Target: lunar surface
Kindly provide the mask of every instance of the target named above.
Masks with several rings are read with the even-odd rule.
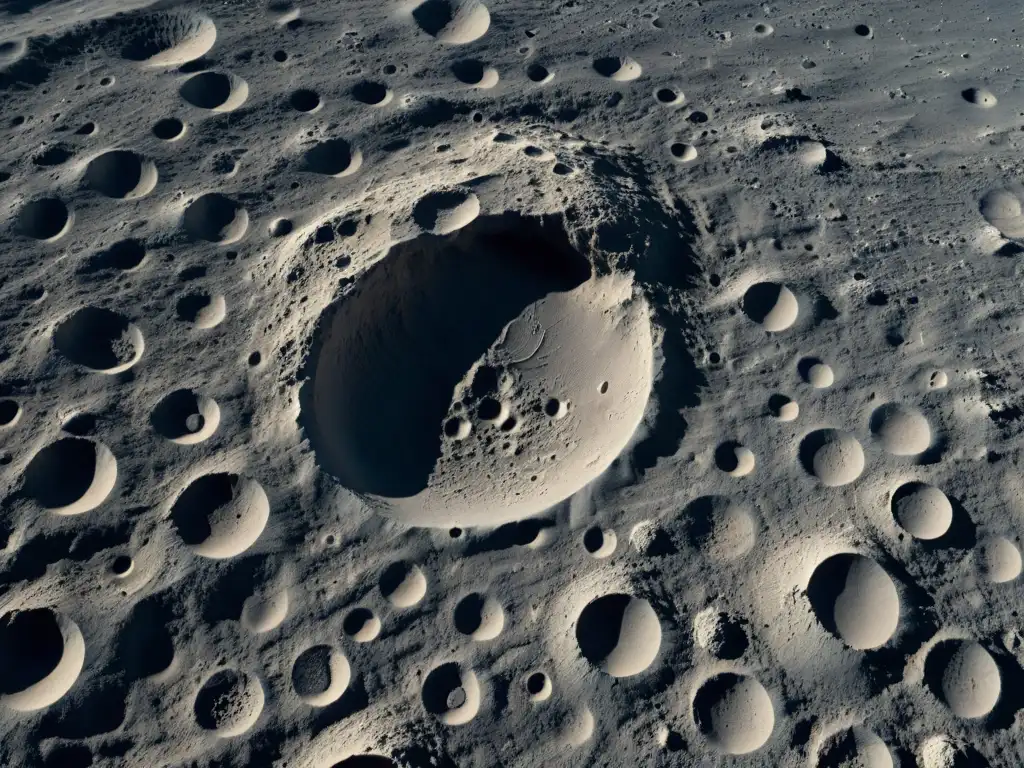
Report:
[[[608,0],[0,0],[0,765],[24,768],[583,768],[1016,768],[1024,763],[1024,361],[1024,98],[1020,9],[1008,3],[613,2]]]

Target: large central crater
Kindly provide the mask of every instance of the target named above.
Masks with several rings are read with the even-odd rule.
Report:
[[[413,526],[493,525],[537,514],[566,498],[603,472],[628,443],[643,415],[651,387],[652,347],[648,309],[627,275],[595,276],[589,261],[572,247],[564,230],[554,222],[510,215],[483,218],[447,237],[425,236],[400,244],[361,277],[354,290],[330,307],[322,318],[312,353],[311,380],[303,399],[303,421],[322,468],[389,515]]]

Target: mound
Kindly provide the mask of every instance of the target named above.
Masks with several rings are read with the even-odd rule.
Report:
[[[980,213],[988,223],[995,227],[1004,236],[1008,238],[1019,238],[1024,237],[1024,215],[1022,215],[1022,197],[1021,190],[1016,187],[1012,189],[1003,188],[990,191],[983,196],[979,204]]]
[[[217,30],[213,21],[205,15],[189,11],[167,11],[144,16],[136,21],[134,33],[121,51],[122,58],[144,64],[149,67],[174,68],[202,57],[213,47],[217,37]]]
[[[856,480],[863,471],[865,463],[863,450],[856,438],[848,433],[833,429],[822,429],[808,434],[800,444],[799,451],[801,461],[806,471],[828,487],[836,487],[846,485]]]
[[[958,644],[946,663],[941,678],[941,692],[946,703],[955,715],[964,718],[978,718],[987,715],[995,706],[1001,694],[1001,679],[999,669],[992,657],[982,646],[975,642],[963,642]]]
[[[612,677],[627,677],[639,674],[648,668],[656,659],[661,643],[661,626],[657,615],[647,600],[624,594],[609,594],[595,599],[584,608],[576,622],[576,638],[583,656]]]
[[[694,500],[684,510],[684,518],[687,522],[689,536],[694,545],[703,551],[714,561],[727,562],[740,558],[752,549],[756,539],[756,523],[749,509],[723,496],[706,496]]]
[[[1015,543],[1003,536],[989,536],[978,543],[977,554],[979,569],[986,580],[992,583],[1003,583],[1013,581],[1022,573],[1022,556],[1019,548]]]
[[[931,443],[931,429],[925,416],[917,409],[901,403],[887,403],[874,411],[871,417],[871,430],[881,443],[884,450],[894,455],[905,456],[917,455],[925,451]]]
[[[569,247],[564,236],[530,221],[478,219],[446,239],[426,238],[402,244],[361,278],[358,288],[322,319],[309,395],[304,404],[304,421],[321,466],[352,490],[365,495],[384,512],[413,526],[492,525],[533,515],[564,499],[602,473],[628,443],[643,414],[651,386],[652,354],[649,322],[645,302],[634,299],[630,281],[622,277],[591,278],[589,262]]]
[[[953,514],[952,504],[941,490],[925,483],[911,482],[900,486],[893,495],[891,505],[895,520],[915,538],[926,540],[936,539],[944,535],[951,525]]]
[[[0,702],[15,710],[25,712],[41,709],[55,703],[69,691],[76,681],[83,667],[86,649],[84,639],[77,625],[69,619],[48,608],[39,608],[7,613],[0,617]]]
[[[287,589],[279,589],[268,593],[258,592],[246,598],[243,604],[239,623],[249,631],[256,634],[268,632],[276,628],[283,622],[287,615],[289,606],[289,595]]]
[[[886,571],[873,560],[858,554],[844,553],[827,558],[814,570],[807,588],[808,598],[821,624],[855,650],[873,649],[885,644],[895,632],[900,616],[900,601],[895,585]]]

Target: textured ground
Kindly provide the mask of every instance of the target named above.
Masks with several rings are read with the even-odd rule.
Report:
[[[1024,643],[1020,540],[1024,520],[1021,271],[1024,237],[1019,11],[1009,5],[665,3],[491,0],[133,3],[0,0],[0,766],[274,766],[292,768],[607,766],[820,766],[824,768],[1013,768],[1024,763]]]

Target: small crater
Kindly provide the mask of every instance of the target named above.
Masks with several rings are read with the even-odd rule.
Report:
[[[162,119],[156,122],[152,129],[153,135],[162,140],[167,141],[174,141],[181,138],[184,134],[186,129],[185,124],[180,119],[171,117]]]
[[[18,217],[18,228],[22,234],[34,239],[47,242],[55,241],[66,233],[70,228],[73,222],[73,214],[64,202],[57,198],[40,198],[27,203],[20,210]]]
[[[292,108],[299,112],[308,113],[317,110],[321,105],[321,99],[318,93],[309,89],[298,89],[292,93],[289,101]]]
[[[142,356],[144,349],[144,341],[140,330],[123,316],[110,310],[93,307],[85,307],[74,313],[57,326],[53,336],[56,349],[71,361],[92,370],[109,374],[122,372],[134,365]]]
[[[391,100],[392,95],[389,89],[383,84],[369,81],[365,81],[355,85],[351,92],[352,96],[356,101],[367,105],[376,106],[383,106]]]

